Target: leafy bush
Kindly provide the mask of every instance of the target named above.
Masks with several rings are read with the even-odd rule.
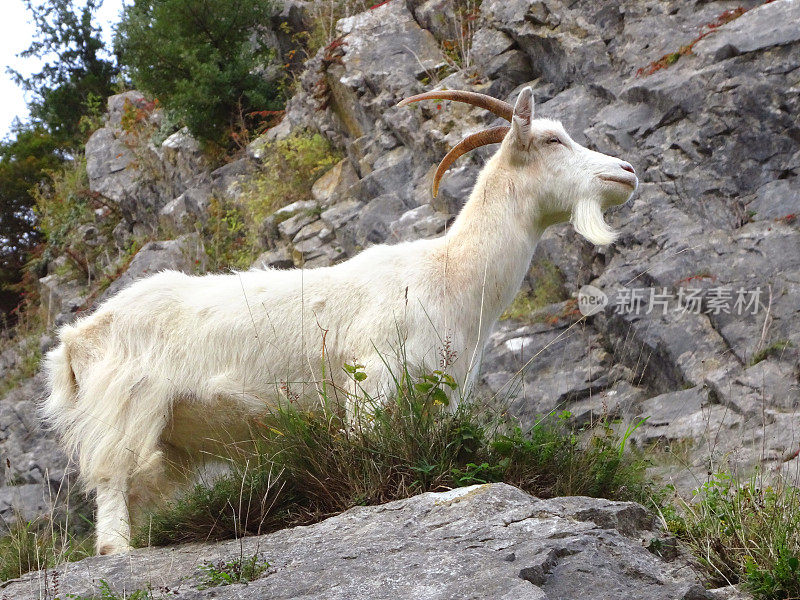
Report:
[[[527,432],[499,417],[490,417],[476,403],[464,402],[454,410],[443,410],[445,391],[456,384],[444,373],[436,372],[415,380],[405,373],[397,383],[398,399],[376,408],[369,423],[347,427],[342,419],[343,390],[321,390],[321,399],[305,405],[322,406],[317,411],[300,408],[294,399],[269,412],[254,425],[258,448],[250,457],[234,465],[234,472],[209,487],[201,485],[163,510],[153,513],[136,538],[137,544],[168,544],[182,541],[216,539],[266,532],[290,525],[308,524],[358,505],[377,504],[422,493],[478,483],[506,481],[540,497],[575,494],[624,499],[644,499],[648,492],[643,463],[624,451],[626,440],[607,429],[585,432],[570,430],[565,419],[543,419]],[[356,364],[348,369],[356,391],[363,373]]]
[[[115,39],[115,47],[135,86],[159,99],[168,112],[179,116],[194,134],[202,138],[221,142],[240,117],[256,111],[281,107],[281,86],[263,76],[273,57],[257,28],[267,22],[273,12],[272,0],[205,0],[201,2],[187,2],[183,0],[136,0],[125,8]]]
[[[695,502],[679,502],[679,506],[664,513],[666,526],[675,534],[687,542],[712,585],[726,585],[732,583],[742,583],[759,600],[786,600],[800,597],[800,490],[781,481],[766,486],[757,476],[745,482],[739,482],[726,473],[719,473],[695,492]]]

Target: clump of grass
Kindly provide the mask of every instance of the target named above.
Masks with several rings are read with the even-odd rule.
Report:
[[[779,357],[789,348],[793,346],[790,340],[777,340],[755,353],[751,360],[751,366],[769,358],[775,356]]]
[[[87,534],[75,534],[53,526],[50,521],[44,518],[31,522],[25,520],[19,515],[10,525],[8,532],[0,538],[0,581],[16,578],[27,572],[46,568],[63,563],[82,559],[94,554],[91,536]]]
[[[548,305],[560,302],[568,298],[563,283],[563,276],[557,266],[548,260],[542,260],[532,266],[529,276],[533,284],[531,289],[520,292],[501,318],[506,319],[524,320],[529,318],[532,313]]]
[[[666,509],[662,514],[667,528],[688,544],[712,586],[742,583],[758,600],[786,600],[800,597],[800,489],[778,480],[772,485],[765,485],[757,476],[741,483],[726,473],[719,473],[696,491],[694,502],[678,502],[678,506]]]
[[[262,148],[263,164],[260,174],[248,181],[239,200],[235,202],[212,201],[209,210],[209,218],[204,228],[204,236],[209,242],[206,247],[211,269],[230,268],[248,268],[263,249],[260,237],[260,228],[264,220],[278,209],[300,200],[307,200],[310,196],[313,183],[343,158],[322,135],[295,133],[285,139],[273,142],[266,142]]]
[[[65,595],[67,600],[99,600],[128,600],[157,600],[151,589],[139,589],[126,593],[118,593],[114,591],[109,583],[104,579],[100,579],[97,585],[99,595],[86,596],[70,594]],[[59,600],[59,597],[56,593],[55,600]],[[158,598],[164,597],[159,595]]]
[[[205,563],[198,568],[203,578],[198,586],[198,590],[239,583],[246,583],[256,578],[265,572],[270,566],[268,562],[259,559],[258,555],[254,554],[250,558],[239,557],[229,561],[219,561],[215,563]]]
[[[443,372],[434,372],[416,380],[405,373],[397,383],[397,399],[376,407],[369,422],[348,427],[344,422],[340,390],[322,390],[321,409],[307,410],[292,401],[268,413],[257,425],[260,435],[259,450],[254,460],[208,487],[201,486],[163,510],[154,513],[136,538],[137,543],[165,544],[179,541],[217,539],[271,531],[282,527],[312,523],[355,506],[382,503],[429,491],[440,491],[475,483],[508,482],[542,498],[560,495],[585,495],[630,500],[644,500],[648,495],[643,462],[624,450],[626,436],[619,436],[608,428],[584,432],[571,429],[566,418],[543,418],[527,431],[506,419],[489,415],[475,402],[463,402],[455,409],[446,408],[448,393],[456,383]],[[355,388],[363,378],[357,364],[350,369]],[[321,406],[318,399],[305,405]]]
[[[39,367],[41,359],[41,351],[38,345],[38,338],[30,337],[26,345],[21,345],[20,350],[24,353],[21,360],[11,369],[6,373],[2,381],[0,381],[0,399],[10,391],[35,374]],[[44,327],[42,326],[38,335],[44,332]],[[4,344],[0,344],[1,349]]]
[[[211,485],[197,484],[192,490],[164,508],[151,513],[145,523],[134,535],[134,545],[140,546],[153,545],[157,546],[192,541],[212,541],[259,534],[273,531],[293,522],[286,508],[292,501],[292,494],[286,487],[286,482],[277,478],[274,466],[267,461],[253,465],[248,462],[234,464],[230,474],[217,480]]]

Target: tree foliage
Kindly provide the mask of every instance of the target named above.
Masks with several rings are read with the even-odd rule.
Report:
[[[18,72],[10,70],[17,84],[34,95],[29,104],[32,121],[39,124],[64,146],[75,147],[82,143],[84,134],[81,127],[81,119],[90,104],[98,98],[105,98],[113,93],[113,86],[119,70],[113,61],[104,57],[105,46],[100,36],[100,31],[93,21],[94,14],[103,0],[86,0],[83,6],[76,6],[74,0],[49,0],[45,1],[25,0],[37,29],[37,36],[28,48],[19,55],[24,58],[35,57],[47,59],[40,72],[27,77]]]
[[[135,0],[133,5],[126,7],[118,29],[115,44],[121,63],[129,69],[131,79],[136,87],[158,98],[167,111],[184,122],[195,135],[220,142],[241,114],[276,108],[281,90],[262,73],[268,66],[273,53],[258,33],[259,24],[266,23],[273,12],[272,0]]]
[[[32,95],[29,104],[31,116],[29,123],[17,123],[9,138],[0,143],[0,310],[6,312],[19,301],[19,294],[13,290],[21,280],[24,266],[30,252],[39,241],[40,236],[35,227],[35,188],[49,181],[50,174],[82,148],[86,136],[84,116],[96,116],[101,100],[111,94],[118,71],[113,61],[103,56],[106,48],[92,19],[103,0],[86,0],[79,6],[72,0],[24,0],[38,31],[29,48],[19,54],[23,58],[39,57],[45,60],[42,70],[27,77],[9,69],[17,84]]]
[[[34,228],[34,218],[32,210],[34,203],[32,189],[45,180],[49,171],[58,167],[61,161],[56,140],[39,125],[17,130],[15,139],[0,143],[0,288],[6,288],[10,284],[18,282],[28,253],[38,241],[38,236]],[[16,304],[17,294],[11,290],[3,289],[0,293],[0,310],[6,312]]]

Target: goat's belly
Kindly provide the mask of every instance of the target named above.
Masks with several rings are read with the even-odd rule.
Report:
[[[252,397],[247,402],[243,402],[241,397],[231,396],[218,396],[212,399],[200,399],[192,397],[178,398],[173,405],[172,413],[163,434],[163,441],[171,446],[193,454],[202,453],[213,454],[208,458],[231,456],[244,450],[243,445],[258,437],[262,419],[270,410],[270,405],[266,399],[257,404]]]

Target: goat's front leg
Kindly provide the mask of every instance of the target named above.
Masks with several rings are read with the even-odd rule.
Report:
[[[97,506],[96,531],[96,545],[97,553],[101,555],[124,553],[130,551],[131,528],[128,499],[129,499],[128,485],[127,481],[109,481],[99,483],[96,488]]]

